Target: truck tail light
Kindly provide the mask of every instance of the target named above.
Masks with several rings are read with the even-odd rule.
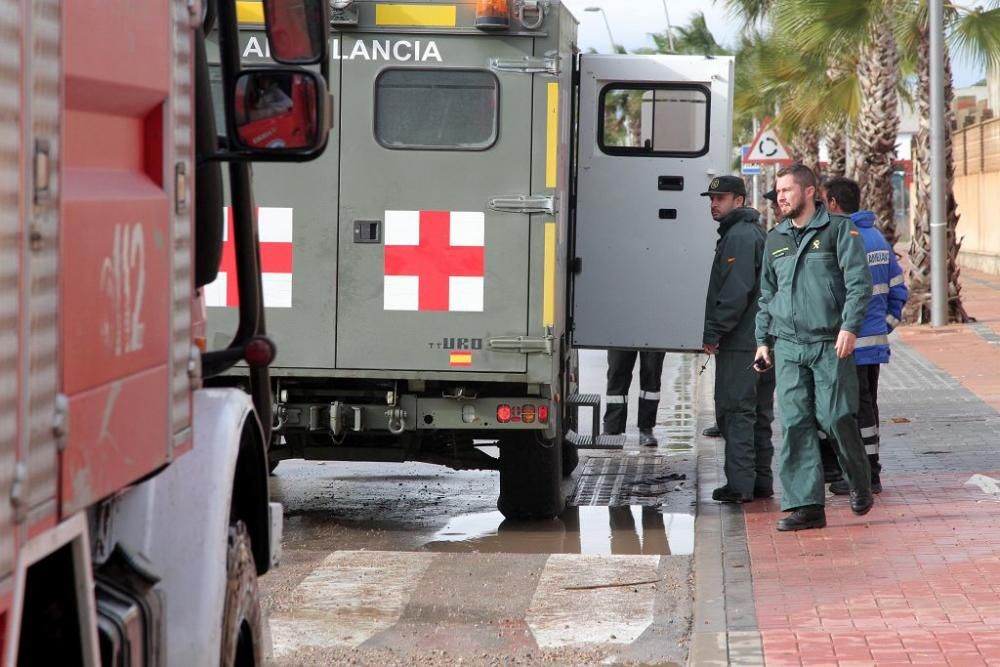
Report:
[[[549,406],[544,404],[538,406],[537,412],[537,416],[539,423],[548,423],[549,417]]]
[[[475,27],[482,30],[502,30],[509,29],[510,25],[510,16],[508,0],[477,0],[476,11]]]
[[[521,415],[523,423],[534,423],[536,416],[536,410],[534,405],[530,404],[524,404],[521,409]]]
[[[496,416],[498,423],[505,424],[510,422],[512,417],[512,409],[510,405],[504,404],[500,404],[497,408]]]

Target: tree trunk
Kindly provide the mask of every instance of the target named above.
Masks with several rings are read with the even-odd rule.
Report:
[[[847,160],[847,134],[843,125],[837,125],[830,128],[827,132],[826,140],[829,154],[829,163],[826,171],[826,175],[832,177],[841,177],[846,174]]]
[[[931,251],[930,244],[930,139],[929,30],[925,25],[918,50],[919,93],[918,97],[919,129],[914,148],[914,175],[916,190],[914,201],[914,232],[909,251],[910,264],[908,279],[911,294],[904,317],[909,322],[930,323],[930,281],[931,277],[930,264]],[[954,175],[952,130],[954,122],[952,103],[954,95],[949,52],[945,44],[945,100],[946,204],[946,229],[948,286],[948,322],[966,322],[970,320],[961,300],[960,270],[957,260],[961,242],[957,237],[958,212],[954,194]]]
[[[792,142],[790,149],[795,160],[807,166],[818,174],[819,172],[819,144],[820,136],[817,129],[809,127],[802,127],[798,132]]]
[[[893,200],[892,173],[896,154],[895,147],[900,124],[897,87],[900,75],[898,50],[892,27],[892,7],[887,5],[884,15],[873,23],[869,40],[859,60],[858,75],[861,88],[862,102],[852,140],[854,177],[862,189],[862,207],[874,211],[880,230],[892,246],[898,241]]]

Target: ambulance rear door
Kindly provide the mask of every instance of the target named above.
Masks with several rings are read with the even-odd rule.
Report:
[[[525,373],[526,355],[489,349],[490,338],[526,336],[529,288],[529,216],[524,213],[490,210],[490,198],[530,195],[532,74],[496,71],[489,64],[495,59],[519,59],[531,53],[531,38],[496,39],[476,34],[344,34],[338,46],[343,63],[343,92],[339,123],[341,139],[341,191],[338,272],[337,367],[344,369]]]
[[[571,263],[573,343],[576,347],[660,349],[678,351],[701,349],[705,300],[717,229],[710,216],[706,199],[700,196],[714,176],[730,172],[733,74],[733,59],[676,56],[582,55],[579,60],[578,168],[576,185],[575,258]]]

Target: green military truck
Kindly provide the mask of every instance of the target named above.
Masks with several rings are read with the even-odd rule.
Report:
[[[547,517],[562,511],[561,479],[575,468],[578,448],[621,448],[625,438],[598,436],[599,396],[577,394],[576,348],[639,348],[700,351],[704,302],[715,231],[700,193],[713,175],[729,171],[734,63],[728,58],[579,54],[574,16],[556,0],[382,2],[334,2],[329,86],[334,98],[333,130],[326,154],[308,165],[256,165],[255,188],[268,328],[280,351],[271,369],[275,406],[271,465],[283,459],[394,461],[418,460],[456,467],[500,468],[499,509],[510,518]],[[206,290],[214,337],[228,339],[237,323],[225,256],[219,280]],[[242,36],[244,62],[267,64],[270,46],[249,12]],[[582,405],[590,408],[594,435],[578,435],[577,412]],[[499,442],[499,462],[474,447],[484,441]]]

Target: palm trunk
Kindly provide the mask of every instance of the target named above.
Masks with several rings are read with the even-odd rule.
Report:
[[[827,170],[827,175],[833,177],[840,177],[846,175],[847,159],[847,134],[843,125],[837,125],[830,128],[827,132],[826,140],[829,156],[829,162]]]
[[[906,321],[924,323],[930,322],[930,191],[931,187],[930,166],[929,31],[925,25],[918,50],[919,93],[918,104],[920,123],[914,153],[914,174],[916,189],[914,204],[914,233],[910,246],[909,284],[911,295],[906,311]],[[961,300],[960,270],[957,260],[962,241],[957,238],[958,213],[954,193],[954,172],[952,131],[954,120],[952,105],[954,94],[951,77],[950,55],[945,45],[945,118],[947,259],[948,263],[948,322],[966,322],[970,320]]]
[[[893,202],[892,174],[896,154],[895,147],[900,124],[897,87],[900,75],[898,50],[892,28],[892,7],[887,5],[885,15],[873,23],[869,40],[860,58],[858,72],[862,95],[862,103],[852,140],[854,175],[862,189],[862,207],[873,211],[880,229],[890,244],[894,245],[898,239]]]
[[[790,148],[795,159],[819,174],[819,144],[820,136],[817,129],[809,127],[804,127],[799,130],[797,135],[793,140]]]

